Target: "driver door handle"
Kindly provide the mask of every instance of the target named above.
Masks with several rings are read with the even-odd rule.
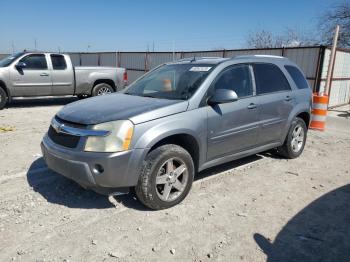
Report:
[[[253,109],[257,108],[257,105],[253,103],[250,103],[247,108],[249,109]]]
[[[41,73],[40,76],[49,76],[49,74],[47,73]]]

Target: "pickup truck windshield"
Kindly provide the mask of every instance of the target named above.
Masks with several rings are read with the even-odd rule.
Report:
[[[1,60],[0,61],[0,67],[6,67],[8,66],[15,60],[19,57],[23,55],[25,53],[21,52],[19,53],[17,53],[7,57]]]
[[[213,69],[216,66],[212,64],[172,64],[170,65],[165,65],[153,71],[131,85],[125,92],[126,94],[149,97],[179,100],[188,100],[195,92]]]

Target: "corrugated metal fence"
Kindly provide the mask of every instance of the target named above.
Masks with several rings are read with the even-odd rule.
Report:
[[[127,68],[130,83],[151,69],[163,63],[183,58],[192,57],[211,56],[228,58],[240,55],[248,55],[259,54],[283,56],[298,64],[303,71],[307,78],[311,87],[316,91],[323,88],[327,72],[330,50],[322,46],[311,46],[311,47],[277,48],[255,49],[222,50],[204,51],[182,52],[109,52],[87,53],[69,53],[75,66],[117,66]],[[349,103],[350,97],[350,50],[338,50],[336,55],[335,64],[332,81],[329,106],[334,106]],[[0,59],[6,55],[0,54]]]
[[[69,53],[75,66],[118,66],[127,68],[129,76],[129,80],[132,82],[146,72],[163,63],[172,61],[174,56],[175,60],[194,56],[199,57],[203,56],[206,57],[211,56],[228,58],[240,55],[246,55],[261,54],[283,56],[287,57],[299,65],[307,76],[311,87],[315,88],[315,81],[318,67],[320,47],[290,48],[258,49],[223,50],[207,51],[181,52],[175,52],[174,54],[171,52],[121,52],[87,53]]]

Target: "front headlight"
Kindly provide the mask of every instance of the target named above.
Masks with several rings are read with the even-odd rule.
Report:
[[[102,137],[98,136],[92,136],[88,137],[85,146],[85,151],[94,152],[116,152],[128,150],[130,145],[134,126],[132,122],[128,120],[121,120],[119,121],[115,121],[98,124],[92,127],[93,130],[102,130],[111,132],[106,136]]]

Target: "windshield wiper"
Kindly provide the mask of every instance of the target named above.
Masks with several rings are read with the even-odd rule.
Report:
[[[145,97],[154,98],[158,98],[160,97],[156,97],[149,94],[141,94],[140,96]]]

